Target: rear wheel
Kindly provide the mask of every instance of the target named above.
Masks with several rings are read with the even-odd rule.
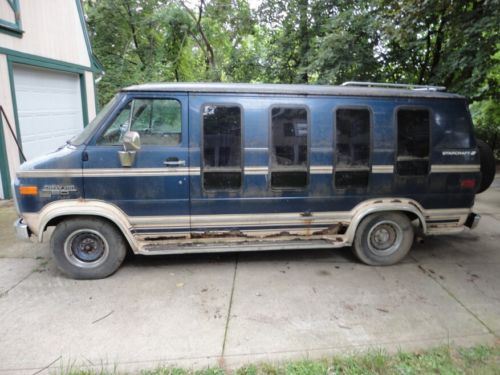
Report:
[[[404,258],[409,251],[413,243],[414,231],[411,223],[408,217],[402,213],[392,212],[384,212],[369,215],[362,220],[356,231],[353,246],[354,254],[364,263],[370,265],[382,266],[395,264]]]
[[[478,194],[488,189],[494,179],[496,170],[496,161],[493,153],[491,149],[484,141],[477,139],[477,146],[479,151],[480,161],[481,180],[480,181],[479,187],[476,193]]]
[[[57,225],[51,238],[51,246],[53,254],[59,269],[69,276],[76,279],[98,279],[107,277],[116,271],[122,263],[126,253],[126,244],[122,235],[115,226],[105,220],[92,218],[77,218],[64,221]]]

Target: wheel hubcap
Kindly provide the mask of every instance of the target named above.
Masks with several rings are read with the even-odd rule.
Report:
[[[99,232],[89,229],[81,229],[83,230],[78,230],[69,235],[64,245],[65,256],[69,262],[76,266],[84,268],[91,268],[96,267],[105,261],[109,254],[109,247],[107,241]]]
[[[392,221],[383,221],[378,223],[369,231],[368,238],[368,244],[370,249],[378,255],[390,255],[398,250],[402,242],[403,232],[400,226],[396,223]]]

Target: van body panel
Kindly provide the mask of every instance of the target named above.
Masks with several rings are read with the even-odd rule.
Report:
[[[66,145],[53,152],[30,160],[22,164],[13,183],[13,195],[18,205],[18,211],[31,213],[38,212],[46,205],[52,202],[64,199],[76,199],[84,197],[82,169],[82,154],[84,147],[80,146],[76,147],[70,145]],[[20,196],[19,189],[20,185],[27,186],[36,186],[38,190],[38,196]]]

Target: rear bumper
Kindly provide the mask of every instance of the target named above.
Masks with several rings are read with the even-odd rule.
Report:
[[[29,240],[30,236],[31,236],[31,232],[26,223],[24,223],[22,218],[18,218],[14,223],[14,226],[17,238],[20,240]]]
[[[481,217],[479,214],[471,213],[467,216],[467,218],[464,224],[465,226],[470,228],[471,229],[472,229],[476,228],[479,223]]]

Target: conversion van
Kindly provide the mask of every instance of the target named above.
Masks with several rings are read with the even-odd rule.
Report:
[[[51,237],[52,255],[62,271],[74,278],[104,278],[118,269],[128,249],[142,255],[296,249],[328,249],[350,245],[361,262],[371,265],[390,265],[398,262],[409,252],[415,236],[456,233],[477,226],[479,216],[471,211],[475,195],[490,186],[494,173],[492,154],[475,139],[466,99],[436,87],[349,82],[341,86],[242,84],[146,84],[125,88],[112,99],[82,133],[54,152],[22,164],[12,186],[20,219],[15,224],[18,236],[25,239],[35,235],[41,242],[48,227],[55,227]]]

